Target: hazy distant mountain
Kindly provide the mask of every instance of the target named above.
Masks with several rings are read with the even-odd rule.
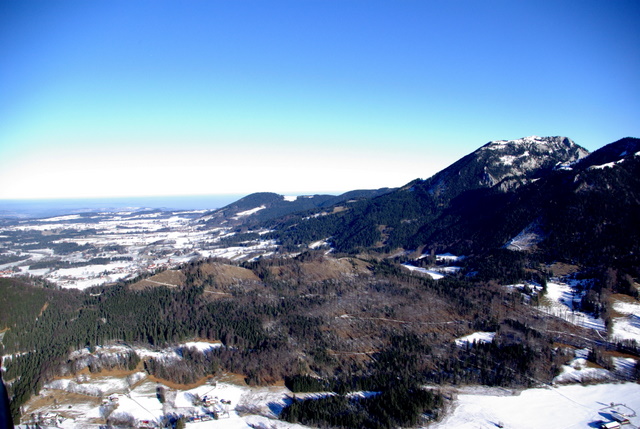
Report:
[[[243,198],[222,208],[206,214],[202,217],[201,222],[208,226],[236,224],[246,226],[295,213],[334,205],[349,201],[371,198],[391,192],[392,188],[383,188],[375,190],[355,190],[337,196],[331,195],[285,196],[279,194],[266,192],[254,193]]]

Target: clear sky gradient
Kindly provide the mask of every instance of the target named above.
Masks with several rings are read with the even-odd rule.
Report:
[[[59,1],[5,0],[0,3],[0,198],[41,198],[244,193],[267,191],[283,193],[340,192],[355,189],[400,186],[416,178],[426,178],[490,140],[518,138],[529,135],[565,135],[591,151],[625,136],[640,136],[640,1],[529,1],[319,0],[273,1],[159,0]]]

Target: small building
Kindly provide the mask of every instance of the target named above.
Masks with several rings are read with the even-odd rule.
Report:
[[[609,422],[605,422],[600,425],[600,428],[603,429],[620,429],[620,423],[613,421]]]
[[[218,403],[218,397],[216,396],[217,397],[204,396],[202,402],[203,400],[203,404],[208,407],[212,406]]]
[[[625,416],[617,412],[613,411],[612,413],[611,411],[611,416],[614,420],[622,425],[626,424],[630,424],[630,420]]]

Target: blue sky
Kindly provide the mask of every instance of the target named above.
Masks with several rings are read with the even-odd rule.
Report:
[[[591,151],[625,136],[640,136],[640,26],[639,1],[419,1],[415,0],[181,1],[59,1],[5,0],[0,3],[0,198],[37,198],[244,193],[267,190],[282,193],[340,192],[355,189],[402,185],[416,178],[426,178],[490,140],[518,138],[529,135],[565,135]]]

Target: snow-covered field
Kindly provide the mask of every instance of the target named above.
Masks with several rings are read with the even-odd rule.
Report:
[[[83,289],[134,277],[142,272],[174,268],[180,264],[202,257],[220,257],[236,260],[242,260],[272,253],[276,245],[275,241],[261,240],[232,247],[220,244],[220,239],[234,234],[229,227],[205,227],[198,221],[202,210],[173,212],[130,212],[78,214],[44,219],[21,220],[0,229],[0,252],[22,258],[18,261],[0,265],[0,276],[36,275],[62,287]],[[264,206],[238,214],[238,216],[249,216]]]
[[[143,373],[133,383],[113,377],[89,376],[82,384],[84,391],[78,389],[79,384],[61,380],[51,383],[25,406],[26,414],[55,415],[66,418],[57,426],[64,429],[98,427],[105,424],[107,418],[111,421],[133,422],[135,426],[152,425],[162,421],[168,416],[174,418],[182,416],[189,420],[186,427],[195,429],[213,427],[227,428],[305,428],[278,420],[279,413],[289,400],[291,392],[283,386],[251,387],[222,379],[213,384],[207,383],[191,389],[177,390],[150,380]],[[495,428],[500,424],[506,428],[580,428],[597,427],[597,421],[610,421],[611,403],[618,404],[614,408],[629,415],[640,410],[640,385],[632,383],[610,383],[590,386],[575,385],[533,389],[516,392],[501,388],[467,387],[457,394],[448,413],[442,421],[428,426],[432,429],[457,428]],[[32,405],[55,395],[58,399],[56,405],[36,407]],[[632,425],[640,425],[640,417],[631,417]],[[164,389],[164,403],[159,400],[159,388]],[[206,420],[212,417],[214,409],[218,415],[218,420]],[[60,392],[76,393],[67,397]],[[78,399],[83,395],[87,396],[87,400]],[[208,400],[208,406],[201,402]]]
[[[613,310],[623,315],[614,319],[613,336],[619,339],[634,339],[640,343],[640,302],[615,302],[613,305]]]
[[[610,404],[625,404],[613,408],[625,413],[640,412],[640,385],[634,383],[614,384],[589,385],[591,386],[573,385],[550,388],[528,389],[518,394],[512,394],[504,389],[496,388],[475,388],[458,395],[452,411],[442,422],[432,425],[430,429],[485,429],[501,427],[515,429],[527,429],[550,428],[559,429],[582,428],[597,428],[600,421],[612,421]],[[640,426],[640,417],[629,418],[632,424],[626,427]]]

